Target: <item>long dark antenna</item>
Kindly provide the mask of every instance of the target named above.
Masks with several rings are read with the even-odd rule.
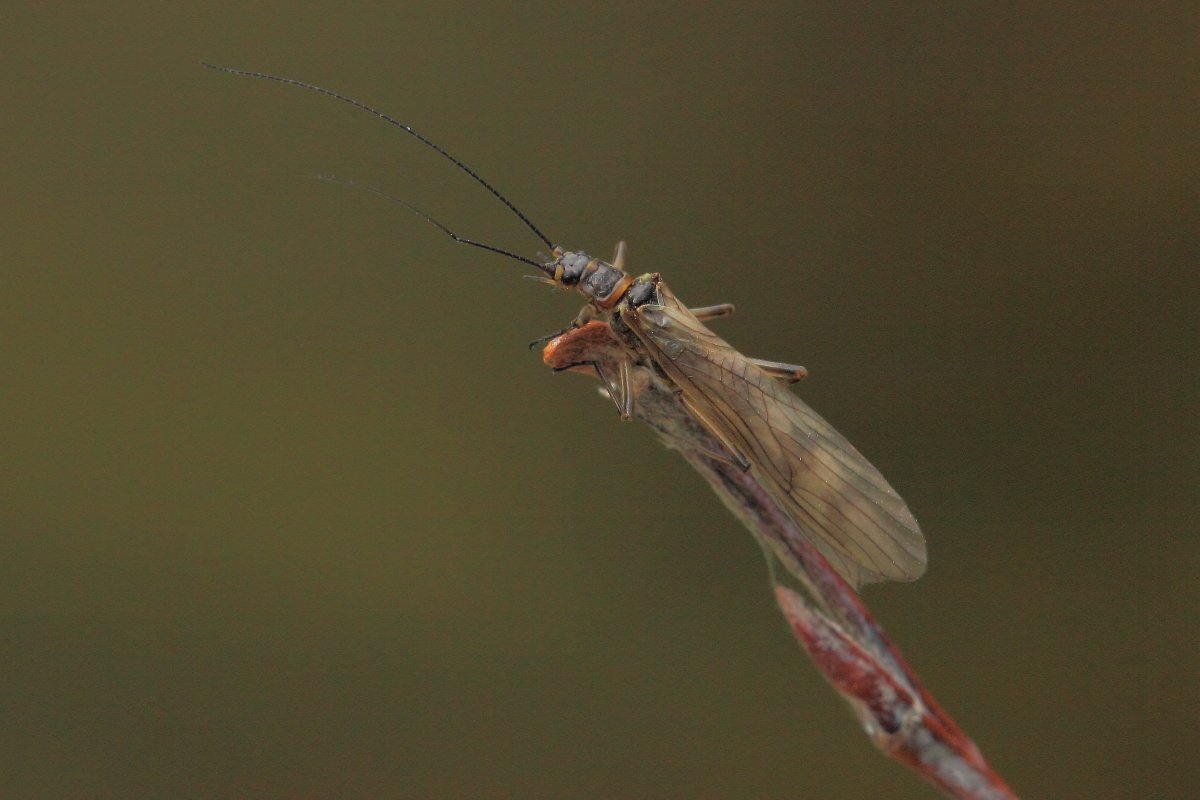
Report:
[[[426,212],[398,197],[372,186],[336,176],[318,174],[305,176],[316,180],[336,184],[373,194],[396,203],[436,227],[456,242],[489,251],[534,266],[551,277],[554,273],[554,269],[546,264],[498,247],[460,236]]]
[[[555,246],[528,217],[494,187],[467,165],[409,126],[371,106],[334,91],[298,80],[255,71],[251,71],[217,65],[207,62],[201,62],[203,66],[218,71],[246,77],[263,79],[294,86],[328,96],[367,112],[384,121],[402,130],[450,161],[503,203],[510,210],[548,247],[552,250]]]

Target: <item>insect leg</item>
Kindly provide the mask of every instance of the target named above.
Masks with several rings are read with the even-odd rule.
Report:
[[[743,469],[742,465],[736,461],[728,451],[716,447],[710,448],[695,441],[694,437],[681,437],[667,432],[659,431],[660,435],[667,437],[672,442],[671,446],[682,452],[698,452],[711,459]]]
[[[603,367],[600,361],[592,360],[574,362],[552,370],[556,373],[567,371],[577,367],[588,366],[594,369],[604,387],[606,392],[615,405],[622,419],[627,420],[632,419],[633,403],[633,395],[630,365],[628,360],[621,361],[619,374],[616,382],[610,377]]]
[[[750,358],[749,360],[773,378],[789,384],[794,383],[808,376],[808,370],[802,366],[760,359]]]
[[[565,328],[553,333],[539,337],[533,340],[527,345],[531,351],[535,346],[549,342],[549,341],[569,332],[583,327],[595,317],[595,312],[590,304],[583,308],[572,322]],[[590,362],[580,362],[580,364],[587,364]]]
[[[716,304],[718,305],[695,308],[689,311],[702,321],[706,321],[719,318],[727,317],[733,314],[735,309],[734,305],[729,303]]]
[[[751,464],[747,457],[735,446],[729,440],[688,398],[680,393],[679,399],[684,407],[693,418],[702,425],[709,434],[719,441],[722,446],[726,449],[734,464],[744,471],[750,470]]]
[[[626,358],[620,361],[618,374],[615,380],[607,374],[600,361],[591,362],[614,403],[622,420],[628,420],[632,419],[634,400],[631,373],[631,362]]]
[[[573,325],[556,332],[536,338],[527,344],[530,351],[536,346],[542,345],[564,334],[573,329]],[[591,362],[581,362],[581,364],[574,364],[570,366],[577,366]],[[561,369],[568,369],[571,367],[565,367]]]
[[[620,385],[621,393],[618,405],[622,420],[632,419],[634,399],[630,360],[624,358],[620,363]]]
[[[623,270],[627,251],[626,242],[622,240],[617,244],[612,264],[617,270]]]

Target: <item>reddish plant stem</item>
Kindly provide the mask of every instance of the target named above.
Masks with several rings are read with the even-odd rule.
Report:
[[[634,416],[652,428],[669,448],[676,449],[707,480],[721,500],[803,587],[812,600],[784,585],[776,585],[776,600],[799,641],[819,671],[850,704],[874,743],[888,756],[904,764],[957,800],[1015,800],[1016,795],[982,757],[980,751],[930,694],[858,595],[831,567],[800,528],[755,477],[753,470],[744,470],[719,456],[725,449],[681,404],[672,384],[650,364],[633,366]],[[544,362],[558,370],[571,369],[596,376],[592,363],[599,363],[609,375],[618,374],[618,364],[629,357],[607,323],[592,321],[552,339],[543,352]]]
[[[797,638],[819,670],[852,707],[879,750],[914,770],[952,797],[962,800],[1015,800],[1016,795],[984,759],[978,748],[934,699],[857,594],[842,579],[752,475],[731,464],[695,452],[683,454],[733,509],[731,498],[737,498],[735,512],[760,540],[781,542],[803,575],[801,581],[818,605],[811,604],[802,594],[777,584],[776,599]]]

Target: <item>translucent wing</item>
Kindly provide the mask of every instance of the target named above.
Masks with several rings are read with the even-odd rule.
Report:
[[[925,540],[913,515],[880,473],[839,433],[781,383],[773,379],[701,323],[661,282],[658,286],[661,303],[645,305],[621,315],[658,365],[667,373],[701,421],[749,462],[757,478],[775,495],[835,569],[853,586],[884,580],[915,580],[925,571],[926,558]]]

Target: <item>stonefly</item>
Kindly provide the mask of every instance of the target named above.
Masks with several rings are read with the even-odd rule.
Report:
[[[611,263],[555,244],[517,207],[467,165],[406,124],[370,106],[336,92],[291,78],[206,64],[210,69],[283,83],[329,96],[361,109],[406,132],[450,161],[501,201],[551,250],[548,258],[537,260],[460,236],[419,209],[396,199],[457,242],[503,255],[540,270],[539,279],[560,289],[577,291],[588,301],[570,325],[549,340],[543,358],[558,370],[594,369],[624,420],[639,417],[651,424],[669,445],[737,466],[766,490],[843,579],[856,588],[867,582],[917,579],[924,571],[927,558],[924,538],[908,506],[858,450],[790,390],[789,385],[807,375],[803,367],[747,357],[712,332],[704,323],[733,313],[729,303],[690,310],[655,272],[635,277],[626,270],[626,247],[621,242]],[[670,424],[656,424],[654,410],[664,405],[662,397],[673,397],[680,419]],[[766,542],[791,572],[799,569],[780,542]],[[654,400],[656,407],[638,408],[639,396]],[[722,496],[728,505],[737,500]]]

